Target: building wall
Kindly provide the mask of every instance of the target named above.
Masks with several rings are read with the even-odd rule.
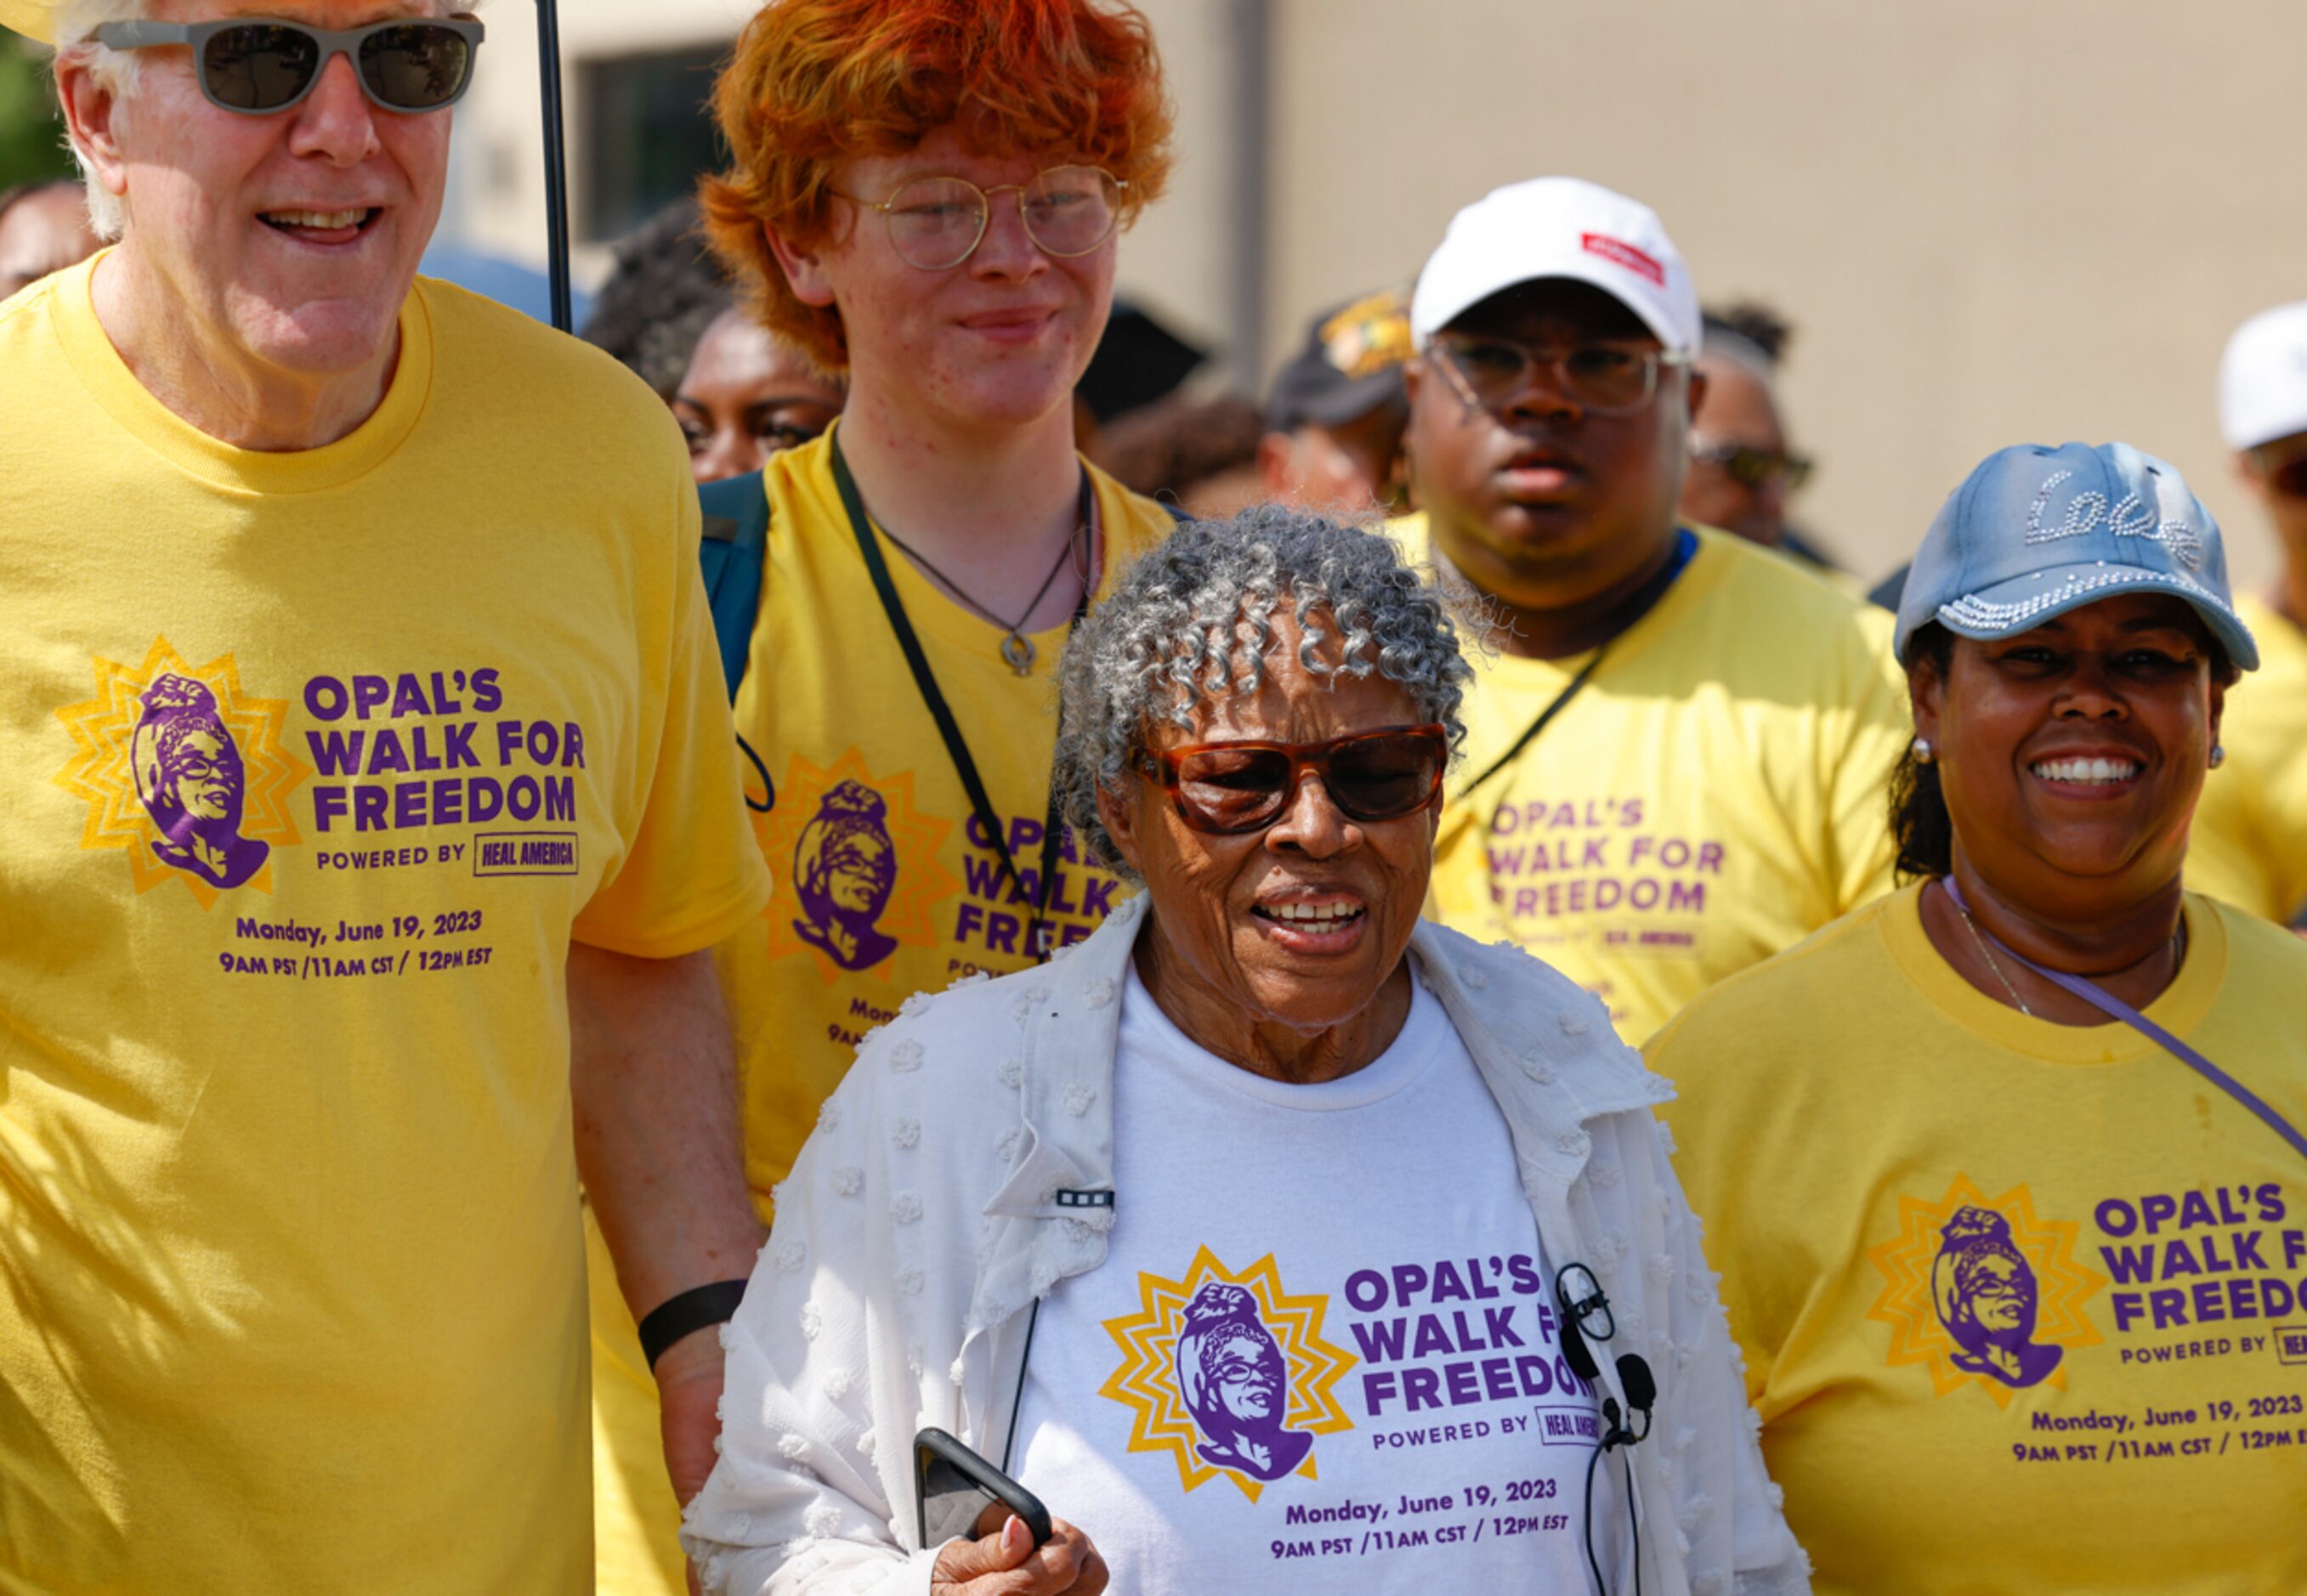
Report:
[[[497,0],[481,13],[488,29],[476,81],[456,112],[452,175],[443,234],[489,253],[541,267],[545,260],[546,225],[536,12],[529,0]],[[581,169],[583,141],[600,132],[583,96],[581,64],[587,60],[729,42],[758,6],[738,0],[562,0],[557,8],[564,66],[564,126],[572,170]],[[606,248],[580,243],[576,254],[579,280],[595,281],[609,266]]]
[[[1270,371],[1318,306],[1415,272],[1455,209],[1497,183],[1548,172],[1574,172],[1626,190],[1660,210],[1707,298],[1762,297],[1798,324],[1784,393],[1796,438],[1822,465],[1799,513],[1865,574],[1886,571],[1909,550],[1944,495],[1987,449],[2012,441],[2123,438],[2177,463],[2234,533],[2239,573],[2264,573],[2271,553],[2218,445],[2214,409],[2216,364],[2226,336],[2251,311],[2307,294],[2307,205],[2282,155],[2295,145],[2297,7],[2288,0],[2228,0],[2220,7],[2106,7],[2102,0],[1853,4],[1845,0],[1653,0],[1608,6],[1499,0],[1146,0],[1179,106],[1180,166],[1171,194],[1124,243],[1121,285],[1192,336],[1223,343],[1244,320],[1234,263],[1245,258],[1236,186],[1263,133],[1270,166],[1259,350],[1229,352],[1235,373]],[[490,77],[461,110],[458,224],[476,241],[534,260],[543,239],[527,5],[491,6]],[[730,36],[749,8],[737,0],[564,0],[568,55]],[[1236,90],[1235,30],[1262,9],[1272,30],[1263,122]]]
[[[1984,0],[1856,5],[1842,0],[1655,0],[1610,6],[1478,0],[1410,7],[1383,0],[1276,0],[1278,230],[1273,293],[1293,308],[1414,271],[1457,207],[1498,183],[1551,171],[1591,176],[1651,202],[1689,259],[1702,296],[1767,298],[1799,323],[1784,394],[1797,439],[1822,464],[1799,511],[1865,573],[1887,570],[1909,552],[1944,497],[1984,453],[2009,442],[2121,438],[2174,461],[2234,533],[2239,568],[2271,569],[2270,542],[2232,479],[2214,416],[2216,366],[2227,333],[2255,309],[2307,294],[2307,197],[2282,178],[2298,136],[2289,45],[2302,38],[2295,4],[2236,0],[2215,8]]]

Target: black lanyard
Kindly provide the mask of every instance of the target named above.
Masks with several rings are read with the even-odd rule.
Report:
[[[1454,801],[1463,801],[1521,755],[1594,677],[1616,636],[1621,636],[1651,611],[1688,565],[1698,548],[1696,536],[1686,529],[1678,529],[1675,550],[1666,565],[1628,604],[1629,617],[1612,638],[1602,644],[1554,699],[1545,706],[1511,746],[1478,777],[1460,789]]]
[[[1607,643],[1599,647],[1555,698],[1545,706],[1505,753],[1486,768],[1480,775],[1462,788],[1457,797],[1462,800],[1470,797],[1480,787],[1511,764],[1531,744],[1579,692],[1586,686],[1602,661],[1608,648]]]
[[[1042,945],[1042,928],[1054,890],[1062,829],[1061,804],[1052,770],[1035,893],[1029,897],[999,817],[994,809],[965,738],[939,686],[894,582],[839,445],[836,429],[829,449],[832,473],[861,554],[897,643],[908,663],[921,700],[935,723],[979,824],[988,835],[1018,899],[1033,909],[1025,945],[1038,962],[1046,962],[1052,949]],[[1095,549],[1096,507],[1090,478],[1083,470],[1079,500],[1081,525],[1089,530],[1093,556]],[[1087,576],[1068,629],[1085,616],[1092,595]]]

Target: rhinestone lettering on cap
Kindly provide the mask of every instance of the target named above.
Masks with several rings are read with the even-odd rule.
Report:
[[[2183,521],[2159,521],[2138,493],[2131,493],[2111,508],[2105,495],[2093,489],[2077,494],[2068,505],[2063,518],[2054,526],[2045,525],[2045,512],[2054,490],[2075,475],[2071,470],[2060,470],[2045,479],[2034,497],[2025,525],[2025,543],[2034,545],[2087,535],[2104,523],[2116,538],[2143,538],[2165,547],[2175,560],[2191,572],[2201,568],[2202,546],[2200,535]]]

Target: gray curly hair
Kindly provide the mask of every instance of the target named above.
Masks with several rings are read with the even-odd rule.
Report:
[[[1225,695],[1248,696],[1259,690],[1274,642],[1273,618],[1286,600],[1300,634],[1298,663],[1313,677],[1381,677],[1407,689],[1421,720],[1446,727],[1454,759],[1465,732],[1458,711],[1471,674],[1441,593],[1402,559],[1388,537],[1279,506],[1261,504],[1226,519],[1185,524],[1123,574],[1114,591],[1075,628],[1059,670],[1061,716],[1052,777],[1066,818],[1095,861],[1135,881],[1096,814],[1097,791],[1119,789],[1157,720],[1190,730],[1196,705]]]

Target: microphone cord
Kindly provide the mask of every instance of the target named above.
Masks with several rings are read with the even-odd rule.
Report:
[[[1599,1445],[1591,1455],[1586,1477],[1583,1523],[1585,1550],[1598,1596],[1608,1596],[1608,1587],[1602,1578],[1593,1541],[1591,1519],[1592,1499],[1596,1465],[1607,1447]]]
[[[1623,1464],[1632,1548],[1632,1563],[1634,1596],[1641,1596],[1642,1586],[1639,1520],[1631,1465],[1631,1446],[1649,1433],[1647,1422],[1643,1437],[1636,1437],[1617,1422],[1615,1402],[1606,1403],[1605,1418],[1610,1426],[1602,1441],[1591,1452],[1586,1476],[1582,1519],[1586,1555],[1598,1596],[1608,1596],[1609,1589],[1600,1572],[1592,1533],[1591,1513],[1596,1465],[1611,1447],[1622,1440],[1629,1446],[1630,1451]]]
[[[1642,1596],[1640,1531],[1629,1454],[1622,1462],[1626,1483],[1626,1503],[1630,1526],[1630,1538],[1632,1541],[1634,1596]]]

